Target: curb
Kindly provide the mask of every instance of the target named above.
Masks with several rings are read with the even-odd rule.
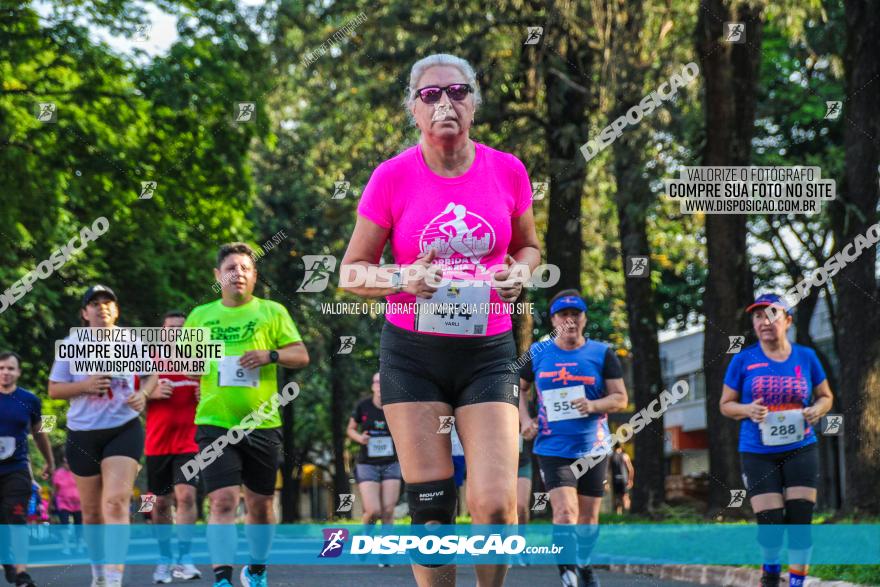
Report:
[[[680,580],[705,585],[713,585],[727,587],[753,587],[760,584],[761,571],[757,569],[712,565],[663,565],[614,564],[610,565],[593,565],[597,568],[606,568],[612,572],[632,574],[643,574],[665,579]],[[867,587],[858,584],[842,581],[828,581],[808,576],[804,584],[805,587]],[[781,573],[781,584],[788,585],[788,573]]]

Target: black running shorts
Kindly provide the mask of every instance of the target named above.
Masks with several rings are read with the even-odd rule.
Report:
[[[214,451],[216,458],[201,471],[207,494],[221,488],[243,484],[252,491],[261,495],[274,495],[279,459],[281,452],[282,436],[280,427],[269,429],[254,429],[235,444],[229,443],[218,453]],[[221,436],[226,435],[229,429],[200,424],[197,428],[196,441],[201,452]]]
[[[537,455],[540,474],[545,487],[548,492],[559,487],[571,487],[576,488],[578,495],[601,498],[604,494],[607,481],[607,475],[608,457],[604,458],[578,478],[571,469],[571,464],[579,459]]]
[[[380,346],[380,371],[383,404],[436,401],[445,403],[454,408],[465,405],[487,402],[505,402],[519,406],[519,375],[512,367],[516,358],[516,349],[512,332],[482,337],[459,337],[439,336],[409,331],[386,322],[382,330]]]
[[[21,469],[0,474],[0,525],[22,525],[27,523],[27,515],[28,505],[32,492],[32,480],[29,469]]]
[[[116,456],[126,456],[139,462],[144,451],[144,431],[138,416],[118,427],[107,429],[80,431],[68,430],[65,452],[71,471],[76,475],[84,477],[99,475],[101,471],[101,461],[105,458]]]
[[[741,453],[741,465],[744,484],[750,496],[771,493],[783,494],[785,488],[798,486],[802,487],[817,488],[819,473],[818,450],[816,442],[796,449],[784,452],[767,454],[751,453]]]
[[[195,457],[196,453],[183,454],[155,455],[146,457],[147,481],[147,487],[150,492],[159,495],[167,495],[173,492],[175,485],[183,484],[197,487],[199,479],[198,474],[188,481],[182,469],[183,465]]]

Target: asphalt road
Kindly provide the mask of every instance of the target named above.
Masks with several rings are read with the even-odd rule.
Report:
[[[372,584],[378,587],[415,586],[409,566],[383,568],[364,566],[312,567],[308,566],[274,566],[269,569],[270,587],[361,587]],[[91,578],[89,565],[70,565],[35,568],[30,571],[38,587],[89,587]],[[554,587],[560,585],[556,567],[539,566],[541,567],[512,568],[508,574],[505,586],[514,587]],[[596,571],[603,587],[684,587],[697,584],[677,581],[662,580],[647,576]],[[153,567],[130,564],[126,571],[125,587],[147,587],[153,585],[151,578]],[[471,586],[476,584],[473,568],[461,566],[458,572],[458,585]],[[213,585],[208,566],[199,566],[205,574],[201,580],[185,582],[176,580],[172,585],[207,586]],[[238,575],[240,567],[235,567],[234,586],[239,586]]]

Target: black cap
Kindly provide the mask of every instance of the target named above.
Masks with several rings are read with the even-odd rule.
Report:
[[[84,295],[82,301],[82,308],[86,307],[93,298],[100,294],[103,294],[109,297],[114,301],[118,301],[117,297],[113,290],[106,286],[98,284],[89,288]]]

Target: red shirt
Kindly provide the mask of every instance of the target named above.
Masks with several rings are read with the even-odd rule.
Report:
[[[152,456],[194,453],[198,452],[198,447],[195,441],[196,426],[194,422],[197,403],[196,393],[199,388],[199,382],[182,374],[159,374],[159,381],[166,380],[171,382],[173,393],[169,398],[160,400],[150,400],[147,404],[145,455]]]

